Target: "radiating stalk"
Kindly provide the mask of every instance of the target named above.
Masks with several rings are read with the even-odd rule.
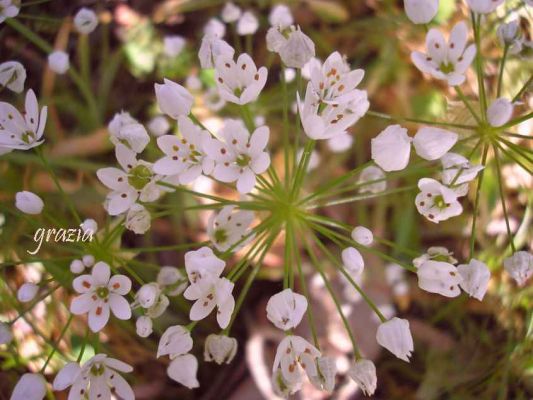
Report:
[[[472,259],[474,255],[476,234],[476,228],[477,214],[479,210],[479,206],[480,194],[484,175],[485,169],[484,167],[480,172],[478,176],[478,182],[476,191],[474,207],[472,225],[471,229],[470,248],[470,259]],[[485,168],[486,164],[489,146],[488,145],[484,145],[482,156],[482,164]]]
[[[507,208],[505,200],[505,196],[503,184],[503,179],[501,173],[501,165],[498,152],[498,148],[495,146],[493,146],[494,156],[495,154],[496,167],[498,182],[501,201],[503,211],[506,225],[507,232],[513,254],[516,252],[516,248],[515,248],[513,235],[511,231],[508,214]]]

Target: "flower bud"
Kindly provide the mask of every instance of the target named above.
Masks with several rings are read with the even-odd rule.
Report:
[[[352,239],[356,242],[360,244],[360,245],[367,246],[371,245],[373,241],[373,233],[367,228],[362,226],[358,226],[353,229],[353,230],[351,234]]]
[[[303,68],[306,63],[313,57],[315,56],[315,46],[312,40],[298,28],[290,33],[288,39],[284,45],[280,48],[279,53],[283,62],[287,67],[298,68]]]
[[[230,1],[231,2],[227,2],[222,10],[221,16],[222,20],[226,23],[231,23],[235,22],[240,18],[242,13],[241,9],[232,2]]]
[[[496,8],[504,2],[504,0],[466,0],[466,1],[473,12],[480,14],[485,14],[493,12]]]
[[[124,224],[127,229],[132,231],[137,234],[143,234],[148,231],[151,225],[151,218],[150,214],[145,207],[139,204],[134,204],[128,212],[126,216],[126,220]]]
[[[190,93],[182,86],[168,79],[164,79],[164,83],[154,85],[158,105],[162,112],[174,119],[176,119],[181,115],[189,115],[194,99]]]
[[[17,297],[20,302],[28,302],[32,301],[35,297],[39,290],[39,288],[36,284],[28,282],[26,283],[25,283],[18,289],[17,293]]]
[[[438,11],[439,4],[439,0],[404,0],[404,6],[407,16],[413,23],[418,24],[426,24],[430,22],[436,15]]]
[[[153,331],[153,325],[152,321],[149,317],[145,316],[141,316],[137,319],[136,324],[136,333],[141,337],[145,338],[149,336]]]
[[[513,109],[514,107],[511,101],[505,98],[499,98],[494,100],[487,110],[487,118],[491,126],[496,127],[500,127],[506,124],[510,120],[513,113]]]
[[[153,282],[149,283],[143,285],[136,294],[135,298],[138,303],[144,308],[149,308],[153,306],[157,300],[160,294],[160,289],[157,283]]]
[[[503,45],[512,45],[515,40],[519,38],[520,34],[519,25],[517,20],[513,20],[508,23],[502,23],[497,29],[497,34],[500,40]]]
[[[15,387],[11,396],[11,400],[42,400],[45,396],[47,391],[46,388],[46,382],[41,374],[33,373],[26,373],[20,378]]]
[[[220,335],[210,334],[205,341],[204,356],[205,361],[209,362],[213,361],[220,365],[224,363],[228,364],[232,361],[235,356],[237,351],[238,343],[236,339],[224,335]]]
[[[413,143],[415,150],[418,155],[426,160],[437,160],[446,154],[455,144],[458,138],[458,134],[443,129],[432,127],[423,127],[418,130],[413,139]]]
[[[362,256],[358,250],[352,247],[348,247],[342,251],[341,255],[343,264],[346,269],[352,276],[356,276],[361,275],[364,269],[364,261]]]
[[[167,373],[170,378],[183,385],[190,389],[199,387],[199,383],[197,379],[198,361],[193,355],[189,354],[184,354],[186,355],[181,355],[173,359],[167,369]]]
[[[24,83],[26,79],[26,71],[24,67],[21,63],[14,61],[8,61],[0,64],[0,85],[4,86],[16,93],[21,93],[24,89]]]
[[[348,371],[348,375],[356,382],[366,396],[372,396],[376,390],[377,384],[376,368],[373,362],[366,359],[362,359],[357,361],[352,365]]]
[[[524,286],[526,282],[530,279],[533,274],[533,255],[526,251],[519,251],[514,253],[511,257],[506,258],[504,261],[504,267],[511,277],[516,281],[519,286]]]
[[[182,293],[186,288],[188,284],[187,279],[184,274],[182,274],[180,270],[174,267],[170,266],[163,266],[159,272],[157,278],[157,283],[161,286],[165,288],[166,292],[169,296],[176,296]]]
[[[84,233],[88,233],[92,232],[93,235],[97,232],[98,228],[97,222],[93,219],[85,219],[80,226]]]
[[[181,53],[185,46],[186,42],[185,38],[179,35],[174,35],[170,36],[166,36],[164,39],[164,52],[166,56],[171,57],[176,57]]]
[[[91,267],[95,264],[95,260],[94,256],[90,255],[85,255],[82,257],[82,261],[85,267]]]
[[[72,261],[70,265],[70,271],[74,274],[79,274],[83,272],[85,268],[86,267],[82,261],[83,260],[76,259]]]
[[[86,8],[81,8],[76,14],[74,18],[74,24],[76,29],[79,33],[88,35],[93,32],[96,28],[98,24],[98,18],[94,11],[90,9]]]
[[[395,317],[379,325],[377,332],[376,337],[378,343],[399,358],[409,363],[409,358],[414,348],[413,340],[411,334],[408,321],[406,320]]]
[[[317,375],[313,375],[309,376],[310,379],[313,385],[319,389],[328,392],[332,392],[334,388],[335,384],[335,379],[337,372],[337,368],[336,361],[333,357],[325,356],[321,356],[316,359],[316,369]]]
[[[153,118],[152,118],[148,124],[148,129],[151,134],[155,137],[158,137],[164,135],[169,131],[170,127],[170,125],[168,121],[165,116],[159,115]]]
[[[9,325],[5,323],[1,322],[0,323],[0,345],[9,343],[12,339],[13,338],[11,330]]]
[[[48,65],[51,70],[57,74],[65,74],[68,69],[70,65],[69,60],[69,56],[66,52],[60,51],[55,51],[48,55]]]
[[[407,134],[407,130],[399,125],[391,125],[371,140],[371,155],[374,162],[385,171],[397,171],[402,170],[407,166],[410,157],[411,143],[412,139]]]
[[[41,213],[44,206],[44,204],[41,198],[35,194],[31,192],[27,191],[23,191],[16,194],[15,205],[21,212],[32,215],[36,215]]]
[[[361,193],[379,193],[387,189],[387,184],[384,171],[380,168],[376,166],[367,166],[361,173],[357,182],[360,186],[359,191]]]
[[[269,22],[272,27],[280,28],[283,29],[293,25],[294,21],[290,8],[284,4],[278,4],[273,7],[269,15]]]
[[[257,30],[259,26],[259,22],[256,16],[250,11],[245,11],[239,19],[237,23],[237,27],[236,29],[238,34],[242,36],[249,35],[253,35]]]

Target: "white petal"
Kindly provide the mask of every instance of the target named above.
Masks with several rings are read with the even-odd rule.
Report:
[[[398,171],[404,169],[408,164],[410,155],[411,139],[407,134],[407,129],[403,128],[399,125],[390,125],[376,137],[371,140],[371,148],[372,158],[384,171]]]

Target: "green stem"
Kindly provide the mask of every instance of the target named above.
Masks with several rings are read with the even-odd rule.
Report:
[[[503,180],[501,174],[501,165],[500,161],[497,147],[493,145],[494,156],[495,154],[496,167],[499,189],[502,207],[504,215],[506,226],[508,236],[513,254],[516,250],[514,243],[514,241],[510,226],[507,208],[505,200],[505,196],[503,184]]]
[[[470,112],[473,117],[475,118],[478,123],[479,124],[483,123],[475,111],[467,98],[462,91],[459,86],[454,86],[455,89],[457,93],[461,100],[465,105]]]
[[[480,171],[478,178],[478,183],[476,191],[474,208],[473,215],[472,225],[471,229],[470,248],[470,259],[472,259],[474,255],[476,234],[476,228],[477,214],[479,210],[479,205],[480,195],[484,174],[485,168]],[[485,167],[487,159],[488,151],[489,148],[488,145],[484,145],[482,156],[482,165]]]
[[[525,83],[519,91],[514,97],[512,101],[513,102],[515,102],[520,99],[521,96],[527,91],[529,86],[533,81],[533,74],[532,74]]]
[[[480,27],[481,15],[477,15],[473,12],[471,12],[471,17],[473,26],[476,49],[475,61],[478,84],[478,91],[480,98],[480,107],[482,120],[486,121],[487,100],[485,88],[484,84],[483,65],[483,60],[481,50],[481,42]]]
[[[43,374],[46,368],[51,360],[53,356],[56,352],[60,343],[69,327],[73,319],[73,314],[70,314],[68,319],[60,334],[58,338],[55,342],[52,350],[45,362],[40,371],[41,374]]]
[[[499,73],[498,78],[497,90],[496,97],[499,98],[501,94],[503,78],[504,69],[509,48],[509,44],[508,46],[507,42],[504,46],[504,50],[500,65]]]
[[[473,125],[468,125],[452,123],[436,121],[432,121],[420,119],[395,116],[389,115],[384,113],[372,111],[367,111],[367,115],[387,120],[398,122],[410,122],[428,125],[456,128],[472,130],[475,130],[477,127]]]
[[[287,83],[285,77],[285,67],[282,67],[281,74],[282,93],[283,101],[283,137],[282,135],[283,142],[284,160],[285,186],[288,190],[289,184],[290,169],[289,156],[289,149],[290,145],[289,136],[289,117],[288,119],[290,103],[289,105]]]

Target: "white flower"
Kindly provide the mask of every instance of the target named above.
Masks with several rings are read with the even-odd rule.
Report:
[[[50,69],[57,74],[64,74],[69,69],[70,65],[69,60],[69,56],[66,52],[57,50],[49,54],[48,59],[48,64]]]
[[[466,1],[474,13],[484,14],[492,12],[500,5],[505,1],[503,0],[466,0]]]
[[[118,144],[115,149],[116,158],[122,168],[108,167],[97,170],[97,175],[100,181],[111,190],[107,197],[107,210],[110,215],[118,215],[130,209],[133,205],[139,199],[144,202],[149,202],[157,200],[161,196],[163,189],[157,185],[159,177],[153,173],[151,164],[141,160],[137,160],[134,152],[122,144]]]
[[[155,304],[151,307],[147,309],[146,308],[145,314],[152,319],[158,318],[159,317],[165,312],[168,307],[170,303],[170,302],[167,296],[163,294],[161,294],[158,298]]]
[[[282,398],[287,399],[292,395],[301,389],[302,385],[302,381],[292,382],[287,381],[284,377],[281,368],[279,368],[273,372],[271,381],[273,388],[274,393],[278,396]]]
[[[460,284],[461,288],[471,296],[481,301],[482,301],[487,290],[491,274],[487,266],[482,262],[472,258],[468,264],[462,264],[457,267],[457,269],[462,278],[462,282]]]
[[[186,354],[175,357],[170,364],[167,369],[167,373],[170,378],[183,385],[190,389],[199,387],[199,383],[196,377],[198,366],[198,361],[193,355],[189,354]]]
[[[380,168],[376,166],[367,166],[361,173],[357,182],[359,186],[359,193],[379,193],[387,189],[387,184],[384,171]]]
[[[465,80],[465,74],[473,59],[476,53],[476,48],[474,44],[466,47],[468,37],[468,29],[466,23],[463,21],[456,24],[452,29],[449,39],[447,44],[442,33],[435,29],[430,29],[426,37],[426,47],[427,55],[417,51],[411,52],[411,59],[417,68],[421,71],[429,74],[437,79],[446,80],[450,86],[454,86],[462,84]]]
[[[174,359],[178,356],[188,353],[193,347],[193,341],[190,334],[190,331],[184,327],[179,325],[168,327],[161,337],[158,347],[157,356],[158,358],[165,355],[169,355],[170,359]]]
[[[308,36],[303,33],[299,27],[291,26],[289,32],[285,34],[279,31],[279,28],[274,27],[270,28],[267,34],[267,46],[269,50],[279,53],[282,61],[287,67],[294,68],[303,68],[315,54],[315,46],[313,42]]]
[[[432,260],[435,261],[439,261],[448,263],[452,264],[456,264],[457,260],[453,256],[453,252],[450,252],[447,248],[438,246],[434,246],[428,248],[427,252],[418,257],[413,260],[413,265],[418,268],[426,261]]]
[[[268,71],[266,67],[262,67],[258,70],[252,58],[247,54],[241,54],[235,63],[232,57],[226,54],[222,54],[215,59],[215,79],[220,95],[224,100],[241,105],[255,101],[264,87],[266,83]]]
[[[42,137],[46,123],[47,115],[47,106],[42,107],[40,113],[36,96],[32,89],[27,91],[25,101],[25,114],[23,115],[9,103],[0,102],[0,154],[7,149],[14,149],[27,150],[41,144],[44,140]]]
[[[222,20],[226,23],[232,23],[237,21],[241,16],[242,12],[240,8],[232,2],[230,1],[225,4],[225,5],[222,10],[221,15]]]
[[[16,385],[11,396],[10,400],[43,400],[47,392],[46,387],[46,382],[44,378],[41,374],[35,373],[24,373],[19,380]]]
[[[187,115],[190,113],[194,100],[193,96],[182,86],[170,80],[165,78],[163,84],[154,84],[155,91],[158,105],[161,111],[172,118],[177,120],[180,115]]]
[[[273,365],[273,373],[280,369],[284,380],[290,383],[294,383],[301,382],[303,378],[303,371],[309,377],[318,375],[316,363],[316,359],[321,356],[320,351],[300,336],[288,335],[279,343]]]
[[[39,290],[39,286],[34,283],[28,282],[27,282],[22,285],[19,288],[17,292],[17,299],[21,302],[29,302],[33,300],[37,294]]]
[[[16,17],[19,13],[20,10],[19,3],[13,0],[0,0],[0,23],[4,22],[7,18],[12,18]]]
[[[24,83],[26,79],[26,71],[23,65],[16,61],[8,61],[0,64],[0,85],[6,87],[16,93],[21,93],[24,89]]]
[[[185,47],[186,41],[184,37],[179,35],[172,35],[164,37],[163,41],[164,47],[164,54],[169,57],[175,57],[179,55]]]
[[[354,141],[353,137],[350,133],[346,132],[333,137],[327,141],[328,148],[335,153],[341,153],[350,149]]]
[[[408,17],[413,23],[418,24],[426,24],[430,22],[436,15],[438,11],[439,5],[439,0],[404,0],[404,5],[405,11]]]
[[[232,294],[234,283],[225,278],[210,278],[209,276],[203,278],[192,284],[186,289],[183,295],[186,299],[195,301],[189,313],[189,318],[193,321],[199,321],[205,318],[217,307],[216,319],[221,329],[225,329],[229,324],[235,305],[235,301]]]
[[[226,101],[221,97],[217,88],[213,87],[210,87],[206,92],[204,98],[205,103],[208,108],[213,111],[216,112],[220,111],[226,105]]]
[[[457,141],[458,137],[456,133],[446,130],[434,127],[423,127],[418,130],[413,139],[413,145],[417,154],[424,159],[429,160],[437,160],[443,156],[454,146]]]
[[[196,179],[203,173],[207,175],[213,171],[214,165],[214,161],[210,158],[206,156],[206,148],[212,139],[209,133],[194,123],[186,116],[178,116],[178,126],[181,134],[181,138],[175,135],[163,135],[157,139],[158,147],[165,153],[165,157],[161,158],[155,163],[153,168],[156,173],[164,175],[177,175],[180,184],[187,184],[192,182]]]
[[[498,98],[491,103],[487,110],[487,119],[491,126],[496,127],[500,127],[506,124],[510,120],[513,113],[513,103],[509,100],[505,98]]]
[[[154,282],[148,283],[143,285],[137,292],[135,296],[135,301],[142,307],[147,309],[153,306],[156,302],[161,292],[158,284]]]
[[[153,324],[151,319],[147,316],[141,316],[137,319],[136,324],[136,332],[138,336],[145,338],[149,336],[150,336],[153,331]]]
[[[15,205],[17,209],[26,214],[37,215],[41,213],[44,207],[44,203],[40,197],[32,192],[26,191],[17,192],[15,198]]]
[[[344,135],[347,129],[354,124],[367,112],[369,105],[366,91],[354,90],[349,96],[342,98],[346,101],[338,104],[339,98],[324,103],[319,94],[314,90],[312,82],[308,82],[304,101],[302,102],[298,93],[297,98],[298,109],[305,134],[312,139],[330,139],[339,135]]]
[[[206,339],[204,350],[204,357],[205,361],[209,362],[213,361],[220,365],[224,363],[229,364],[235,356],[237,351],[238,343],[236,339],[223,335],[210,334]]]
[[[276,4],[272,9],[269,15],[269,22],[271,26],[276,27],[283,29],[293,25],[294,21],[290,8],[284,4]]]
[[[205,147],[208,156],[215,161],[215,167],[212,174],[214,178],[222,182],[237,182],[237,190],[241,193],[249,193],[254,187],[256,183],[256,176],[266,171],[270,164],[270,158],[269,154],[265,149],[268,143],[269,137],[269,128],[266,126],[258,127],[251,135],[241,122],[234,121],[228,121],[219,134],[221,140],[211,139]]]
[[[533,256],[530,252],[524,251],[519,251],[504,260],[504,267],[509,275],[516,281],[519,286],[524,286],[526,282],[530,279],[533,274]]]
[[[53,385],[54,390],[59,391],[63,390],[70,386],[69,399],[74,400],[80,400],[86,398],[108,400],[116,396],[123,400],[134,400],[135,397],[132,389],[128,382],[119,373],[130,373],[133,369],[131,366],[117,359],[111,358],[104,354],[96,354],[81,367],[76,363],[71,362],[65,365],[55,378]]]
[[[376,390],[377,384],[376,368],[373,362],[369,360],[365,359],[361,359],[354,362],[350,367],[348,371],[348,375],[356,382],[364,394],[368,396],[372,396]]]
[[[81,8],[76,14],[74,18],[74,24],[77,31],[82,34],[89,34],[93,32],[96,28],[98,24],[98,18],[96,14],[93,10],[86,8]]]
[[[111,276],[110,271],[110,267],[105,262],[98,262],[92,269],[91,275],[82,275],[74,279],[73,284],[73,288],[81,295],[73,299],[70,306],[70,310],[73,314],[78,315],[88,313],[88,321],[90,329],[94,332],[98,332],[107,324],[110,314],[110,310],[118,319],[127,320],[131,318],[131,311],[130,306],[124,296],[131,290],[131,282],[129,278],[123,275],[117,275]]]
[[[373,241],[373,234],[371,230],[363,226],[357,226],[352,230],[351,235],[352,239],[356,242],[360,244],[360,245],[367,246],[371,245]]]
[[[136,234],[143,234],[147,232],[150,228],[151,224],[151,217],[149,211],[145,207],[141,205],[136,203],[131,206],[126,215],[126,219],[124,225],[128,230],[132,231]]]
[[[466,184],[476,178],[477,174],[484,168],[483,165],[473,165],[464,157],[455,153],[449,152],[440,159],[443,167],[442,178],[442,182],[446,185],[451,186],[457,193],[457,189],[453,187],[458,186],[459,191],[458,195],[466,195],[468,188],[468,184],[461,190],[461,185]]]
[[[417,270],[418,280],[418,284],[420,288],[431,293],[436,293],[448,297],[456,297],[461,293],[459,286],[463,281],[462,277],[455,266],[449,263],[440,261],[429,260],[422,263]]]
[[[109,127],[113,126],[113,129],[109,129],[111,142],[116,146],[120,143],[137,153],[141,153],[150,142],[150,138],[144,126],[131,117],[126,113],[117,113],[109,125]]]
[[[220,38],[224,37],[226,30],[225,24],[216,18],[211,18],[204,27],[204,35],[212,35],[216,36]]]
[[[436,223],[440,222],[461,214],[463,209],[457,199],[458,195],[451,189],[443,185],[439,182],[430,178],[423,178],[418,181],[418,186],[421,191],[415,198],[415,203],[419,213],[426,217],[429,221]]]
[[[409,363],[409,358],[414,350],[414,345],[409,326],[409,321],[395,317],[388,321],[381,323],[377,331],[376,338],[378,343],[399,358]]]
[[[373,139],[371,141],[371,156],[375,163],[385,171],[396,171],[403,170],[408,164],[410,156],[411,146],[411,142],[412,140],[407,133],[407,130],[399,125],[390,125]]]
[[[0,322],[0,345],[10,343],[13,337],[11,330],[10,325],[7,324],[3,322]]]
[[[85,219],[80,226],[84,233],[88,233],[90,232],[94,235],[97,231],[98,230],[98,226],[97,222],[93,219]]]
[[[507,46],[510,54],[517,54],[522,50],[523,46],[523,39],[521,36],[521,32],[518,20],[514,19],[508,23],[503,23],[498,26],[497,33],[499,39],[503,46]]]
[[[188,278],[192,285],[204,279],[208,279],[213,280],[219,277],[223,271],[225,266],[225,262],[216,256],[209,247],[203,247],[195,251],[190,251],[185,254],[185,266]]]
[[[255,217],[253,211],[239,210],[235,212],[236,206],[230,205],[222,208],[220,212],[213,212],[207,224],[207,233],[214,246],[220,251],[225,251],[229,249],[244,238],[249,232],[249,227]],[[237,246],[233,248],[233,251],[237,251],[253,238],[252,236],[242,242]]]
[[[214,68],[216,61],[218,57],[223,56],[227,58],[233,58],[235,51],[228,43],[217,36],[212,34],[206,34],[202,39],[201,45],[199,50],[198,55],[200,62],[202,68]]]
[[[72,261],[69,267],[71,272],[74,274],[79,274],[85,270],[85,266],[81,260],[77,259],[76,259]]]
[[[357,276],[362,274],[364,269],[364,260],[362,256],[358,250],[352,247],[348,247],[342,251],[341,256],[344,266],[349,273],[353,276]]]
[[[176,296],[182,293],[186,289],[187,285],[187,280],[180,270],[175,267],[169,266],[163,266],[158,273],[157,278],[157,282],[161,287],[165,289],[167,294],[170,296]]]
[[[289,288],[288,288],[270,297],[266,307],[267,314],[267,318],[278,328],[286,331],[297,327],[301,321],[305,312],[306,312],[308,304],[306,297],[297,293],[295,293]]]
[[[319,356],[315,361],[316,366],[317,374],[308,376],[314,386],[320,389],[328,392],[332,392],[334,388],[335,384],[335,379],[337,371],[337,367],[335,359],[331,357],[327,356]]]
[[[256,16],[250,11],[245,11],[241,16],[237,22],[237,26],[236,29],[238,34],[242,36],[249,35],[253,35],[257,30],[259,26],[259,22]]]

